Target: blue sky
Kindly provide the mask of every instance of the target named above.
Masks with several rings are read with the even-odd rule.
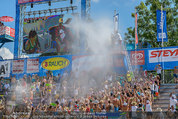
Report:
[[[90,13],[93,20],[102,18],[106,18],[113,19],[114,10],[120,11],[119,12],[120,16],[119,17],[119,32],[120,32],[122,37],[124,38],[124,34],[127,30],[126,29],[131,26],[134,26],[134,20],[131,16],[131,13],[135,11],[134,10],[135,6],[139,5],[140,2],[146,0],[92,0],[91,5],[91,11]],[[1,1],[0,6],[0,17],[3,16],[10,16],[14,18],[15,20],[16,10],[16,0],[0,0]],[[14,51],[14,43],[7,43],[7,44],[3,46],[7,48],[13,53]],[[9,27],[15,28],[15,21],[11,22],[3,23],[7,26],[11,26]],[[75,4],[76,5],[80,5],[79,0],[74,0]],[[54,5],[53,3],[51,7],[58,6],[58,4]],[[49,6],[45,6],[43,7],[47,7]],[[80,10],[81,9],[77,10],[80,11]],[[35,10],[35,5],[34,8]],[[61,6],[63,6],[62,4]]]

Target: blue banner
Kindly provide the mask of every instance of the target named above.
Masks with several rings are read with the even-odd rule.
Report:
[[[167,31],[166,20],[166,11],[162,11],[163,15],[163,19],[161,19],[161,10],[157,10],[157,40],[158,42],[162,42],[162,22],[163,24],[163,41],[166,42],[168,41]]]
[[[126,47],[127,50],[134,50],[135,48],[135,44],[127,44]]]

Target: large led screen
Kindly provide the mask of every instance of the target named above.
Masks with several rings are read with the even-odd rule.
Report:
[[[72,51],[72,41],[74,38],[74,36],[70,28],[69,27],[70,25],[65,22],[68,22],[70,20],[63,21],[63,16],[61,15],[52,15],[54,16],[43,17],[30,19],[26,19],[24,20],[23,31],[23,53],[29,54],[42,53],[50,53],[55,52],[63,54],[66,54]]]

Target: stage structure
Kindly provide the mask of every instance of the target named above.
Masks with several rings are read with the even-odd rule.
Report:
[[[7,26],[2,25],[1,27],[0,25],[0,41],[1,45],[0,43],[0,48],[6,43],[10,42],[14,42],[15,30],[14,29]]]
[[[16,21],[14,51],[14,58],[17,59],[24,55],[28,55],[30,57],[34,57],[38,56],[43,53],[60,52],[69,52],[71,46],[70,45],[71,41],[64,42],[66,37],[66,39],[72,39],[75,35],[70,35],[74,32],[67,27],[65,26],[70,26],[67,24],[70,24],[71,20],[71,16],[73,17],[78,15],[78,13],[73,13],[78,9],[78,5],[74,5],[74,1],[72,0],[16,0]],[[90,4],[91,0],[81,0],[81,16],[85,21],[85,18],[89,18]],[[59,33],[57,35],[57,31],[58,29]]]

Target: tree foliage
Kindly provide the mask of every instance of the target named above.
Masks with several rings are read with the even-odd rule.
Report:
[[[136,9],[138,16],[137,20],[138,28],[138,35],[139,43],[146,42],[150,43],[152,46],[153,47],[160,47],[161,43],[159,42],[157,42],[157,34],[156,15],[156,10],[160,9],[161,11],[161,5],[163,6],[163,10],[166,10],[167,24],[168,42],[164,43],[164,46],[177,46],[178,44],[178,32],[177,28],[178,24],[177,25],[178,17],[177,19],[178,12],[177,14],[178,3],[177,5],[178,0],[146,0],[144,4],[144,2],[141,2],[137,7],[136,5]],[[127,29],[127,33],[125,33],[125,39],[126,43],[134,43],[135,39],[135,27],[130,27]],[[135,18],[135,13],[132,13],[132,17]]]

